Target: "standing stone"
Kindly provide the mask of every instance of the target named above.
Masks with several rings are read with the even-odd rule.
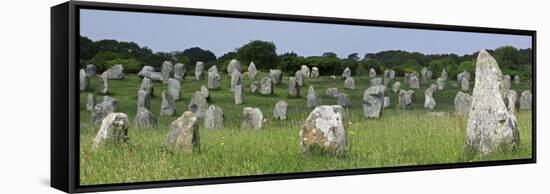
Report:
[[[313,86],[310,86],[308,90],[307,97],[307,107],[310,108],[316,107],[320,105],[321,104],[321,100],[319,96],[317,94]]]
[[[464,77],[461,81],[461,90],[464,91],[469,91],[470,87],[469,89],[469,81],[468,79],[464,79]]]
[[[207,99],[210,99],[210,94],[208,88],[206,86],[202,85],[200,91],[203,96]]]
[[[520,76],[519,75],[515,75],[514,78],[514,82],[516,85],[520,84]]]
[[[434,91],[435,91],[433,87],[431,87],[425,90],[425,97],[424,108],[432,110],[435,108],[436,104],[436,102],[433,96]]]
[[[528,90],[521,93],[520,102],[520,109],[523,110],[531,110],[532,108],[532,93]]]
[[[154,85],[153,80],[147,77],[144,77],[142,80],[139,91],[140,90],[143,90],[147,92],[150,96],[153,96],[154,94]]]
[[[351,70],[347,67],[346,67],[343,72],[342,75],[343,78],[346,78],[351,77]]]
[[[232,92],[237,85],[242,85],[243,83],[243,75],[238,71],[234,71],[230,74],[231,75],[230,90]]]
[[[135,120],[135,124],[137,128],[155,128],[157,125],[157,120],[153,113],[147,108],[145,107],[140,107],[142,108],[138,108],[138,112],[136,114]]]
[[[318,78],[319,76],[319,69],[316,67],[312,67],[310,75],[311,78]]]
[[[197,61],[195,67],[194,76],[195,74],[195,79],[198,80],[203,80],[204,78],[204,63],[201,61]]]
[[[384,96],[384,99],[383,108],[386,108],[390,106],[390,97],[388,96]]]
[[[382,78],[374,78],[370,80],[370,86],[382,85]]]
[[[124,69],[122,65],[120,64],[116,64],[107,70],[103,72],[100,76],[107,79],[112,79],[116,80],[123,79],[124,77],[123,69],[124,71]]]
[[[467,132],[466,151],[480,152],[483,156],[496,151],[503,146],[509,146],[514,147],[519,144],[519,133],[517,123],[515,116],[508,111],[501,94],[500,86],[503,76],[495,59],[485,50],[481,50],[478,55],[476,64],[475,81],[472,98],[472,107],[469,114]]]
[[[251,83],[250,87],[251,89],[251,93],[256,93],[258,92],[258,88],[260,84],[260,82],[258,81],[253,81],[255,82]]]
[[[395,93],[398,93],[399,92],[401,88],[400,86],[401,86],[400,82],[395,82],[392,87],[392,91]]]
[[[171,96],[172,94],[173,99],[177,101],[178,100],[180,99],[181,94],[181,90],[180,81],[176,79],[172,78],[168,78],[168,92]]]
[[[214,65],[210,67],[207,72],[210,73],[212,72],[219,73],[216,65]]]
[[[93,141],[92,149],[99,149],[103,145],[107,143],[116,144],[120,144],[128,142],[128,131],[129,123],[127,115],[123,113],[109,113],[103,120],[102,118],[101,126],[96,136]]]
[[[372,86],[370,87],[364,91],[363,100],[362,105],[363,103],[363,108],[364,116],[367,118],[377,118],[381,116],[383,111],[384,101],[384,92],[380,90],[380,87]]]
[[[299,87],[300,85],[300,87],[304,85],[304,75],[301,70],[297,70],[299,71],[296,71],[295,76],[294,76],[298,85]]]
[[[87,100],[86,110],[89,111],[93,111],[94,107],[96,103],[96,99],[94,95],[92,93],[88,93]]]
[[[412,97],[410,92],[404,90],[400,90],[399,92],[398,101],[398,107],[404,109],[408,106],[412,104]]]
[[[188,110],[194,113],[197,117],[201,118],[203,117],[205,112],[208,107],[208,103],[207,103],[206,99],[200,91],[196,91],[190,101],[188,105]]]
[[[241,127],[245,129],[261,129],[263,126],[264,121],[264,117],[260,109],[258,108],[245,107],[243,110],[242,125]]]
[[[458,84],[461,84],[462,80],[468,80],[469,83],[470,79],[470,75],[471,76],[469,72],[466,70],[464,70],[464,71],[458,74],[457,77]]]
[[[79,73],[80,87],[80,91],[88,91],[90,88],[90,81],[89,77],[84,69],[81,69]]]
[[[139,111],[141,107],[149,109],[150,107],[150,98],[149,94],[145,91],[143,90],[139,90],[138,92],[137,109]]]
[[[431,78],[432,74],[433,73],[426,68],[428,67],[423,67],[421,71],[421,80],[422,84],[426,84],[430,83]]]
[[[502,84],[503,86],[504,91],[507,91],[511,89],[511,79],[510,75],[505,75],[503,78]]]
[[[143,66],[141,70],[139,71],[137,75],[142,78],[147,77],[151,77],[151,74],[156,71],[155,70],[152,66]]]
[[[273,79],[267,78],[265,78],[261,80],[261,84],[260,93],[263,95],[271,95],[273,93],[272,82]]]
[[[231,75],[234,70],[237,70],[238,72],[242,72],[242,67],[241,63],[237,60],[236,59],[232,59],[229,63],[227,69],[228,76],[229,75]]]
[[[283,100],[279,100],[275,105],[273,109],[273,115],[274,119],[282,120],[286,120],[287,116],[288,103],[285,101]]]
[[[271,69],[270,72],[270,77],[272,81],[273,84],[276,85],[280,83],[282,79],[282,74],[281,70],[273,69]]]
[[[118,104],[117,100],[113,98],[108,96],[104,96],[102,102],[95,105],[92,112],[91,116],[91,120],[93,124],[99,124],[107,115],[116,111],[117,109]]]
[[[344,87],[348,89],[355,90],[356,88],[354,79],[352,77],[348,77],[344,82]]]
[[[448,79],[448,74],[446,70],[447,69],[444,69],[441,71],[440,78],[442,78],[444,82],[445,81]]]
[[[161,66],[161,73],[163,78],[163,82],[166,83],[168,82],[168,79],[174,77],[174,69],[173,64],[169,61],[164,61]]]
[[[96,66],[92,64],[88,64],[87,66],[86,64],[86,73],[88,76],[89,77],[95,77],[97,75]]]
[[[200,150],[200,139],[198,123],[198,119],[191,111],[185,111],[181,116],[171,123],[169,129],[166,142],[166,146],[170,149],[174,150],[181,153],[190,153]]]
[[[414,102],[416,102],[416,95],[414,90],[408,90],[407,92],[409,93],[411,100],[412,104]]]
[[[445,79],[444,79],[441,77],[440,77],[436,79],[437,90],[443,90],[445,86]]]
[[[419,83],[418,77],[415,75],[411,75],[409,79],[409,88],[413,88],[416,89],[420,88]]]
[[[206,129],[223,129],[224,127],[224,114],[222,109],[218,106],[214,105],[210,105],[206,111],[205,113],[204,120],[204,125]]]
[[[234,95],[234,101],[236,105],[242,104],[243,102],[243,95],[244,97],[243,89],[243,85],[239,85],[235,86],[235,87],[233,91]]]
[[[175,100],[172,95],[168,93],[165,91],[163,91],[162,94],[162,99],[160,113],[161,116],[172,116],[175,114],[176,110],[176,104]]]
[[[513,114],[515,114],[517,111],[516,105],[518,101],[518,95],[516,91],[514,90],[508,90],[505,94],[504,99],[504,103],[505,103],[507,107],[509,112]]]
[[[389,86],[389,84],[391,81],[392,80],[390,70],[388,69],[387,68],[384,72],[383,80],[383,84],[386,86]]]
[[[309,78],[310,76],[310,70],[308,66],[304,65],[302,65],[300,70],[302,73],[304,77]]]
[[[103,82],[102,85],[99,86],[99,92],[102,94],[107,94],[108,92],[109,85],[108,80],[108,79],[104,77],[100,77],[100,80]]]
[[[257,73],[258,73],[256,68],[254,62],[250,62],[250,65],[248,67],[248,75],[250,79],[251,80],[255,80]]]
[[[180,63],[176,63],[174,66],[174,71],[173,69],[174,74],[174,78],[178,80],[184,80],[185,78],[186,69],[184,64]],[[213,67],[215,67],[214,65]]]
[[[160,72],[150,72],[148,77],[152,79],[152,80],[159,81],[163,81],[162,73]]]
[[[338,96],[339,92],[338,88],[330,87],[332,88],[327,88],[325,91],[325,96],[332,97],[332,98],[336,98]]]
[[[392,81],[395,77],[395,71],[392,69],[390,69],[389,72],[390,76],[389,77]]]
[[[337,105],[323,105],[315,108],[308,116],[299,134],[301,150],[304,155],[314,150],[319,150],[330,154],[339,155],[344,155],[348,149],[347,144],[347,137],[344,119],[344,116],[341,111],[343,108]]]
[[[455,97],[454,102],[455,112],[459,115],[468,115],[471,108],[472,98],[469,94],[459,91]]]
[[[349,95],[345,93],[339,93],[337,97],[336,96],[336,100],[337,104],[343,107],[349,107],[351,106],[351,102],[349,98]]]
[[[298,83],[298,82],[295,77],[289,77],[289,83],[288,81],[289,87],[289,96],[294,97],[300,96],[300,87]]]
[[[369,74],[370,79],[371,78],[375,78],[376,77],[376,73],[375,69],[371,68],[370,67]]]
[[[208,81],[207,85],[209,89],[217,89],[221,87],[220,75],[216,72],[209,72],[208,75]]]

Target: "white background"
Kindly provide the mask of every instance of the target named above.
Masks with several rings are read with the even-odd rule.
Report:
[[[550,24],[549,6],[540,0],[504,1],[457,0],[453,1],[429,0],[402,1],[388,0],[358,1],[344,0],[330,1],[268,0],[229,0],[222,1],[206,0],[186,1],[164,0],[128,0],[115,2],[230,10],[354,18],[427,23],[538,30],[537,48],[538,116],[537,128],[538,140],[538,164],[444,170],[307,179],[217,185],[123,191],[113,193],[288,193],[300,192],[305,193],[379,193],[384,192],[419,193],[528,193],[533,191],[540,193],[549,191],[550,167],[548,148],[549,133],[545,132],[550,123],[543,111],[549,109],[549,89],[543,86],[550,81],[548,62],[548,52]],[[64,0],[25,0],[23,1],[3,1],[1,6],[0,29],[0,116],[0,193],[62,193],[49,187],[50,75],[50,7]]]

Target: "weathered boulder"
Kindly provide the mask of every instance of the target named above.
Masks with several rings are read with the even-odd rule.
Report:
[[[229,63],[227,69],[227,74],[230,75],[231,75],[234,70],[237,70],[238,72],[242,72],[242,67],[241,63],[237,60],[236,59],[232,59]]]
[[[312,67],[310,75],[311,78],[318,78],[319,76],[319,69],[316,67]]]
[[[208,75],[208,80],[207,85],[209,89],[217,89],[221,87],[221,80],[220,75],[216,72],[209,72]]]
[[[351,106],[351,102],[349,98],[349,95],[345,93],[339,93],[336,98],[336,100],[337,104],[343,107],[349,107]]]
[[[86,110],[89,111],[93,111],[94,107],[96,103],[96,99],[94,95],[92,93],[88,93],[87,99]]]
[[[445,86],[445,79],[444,79],[441,77],[440,77],[436,79],[437,90],[443,90]]]
[[[313,86],[311,85],[308,90],[307,97],[307,107],[310,108],[316,107],[320,105],[321,105],[321,100],[319,96],[317,94]]]
[[[411,105],[413,101],[412,102],[412,97],[410,92],[404,90],[400,90],[399,92],[398,101],[398,107],[404,109]]]
[[[204,80],[204,63],[201,61],[197,61],[195,67],[194,73],[196,81],[197,80]]]
[[[275,105],[273,109],[273,115],[274,119],[282,120],[286,120],[287,116],[288,103],[285,101],[283,100],[279,100]]]
[[[272,84],[276,85],[280,83],[282,79],[282,74],[281,70],[275,69],[271,69],[269,73],[270,73],[270,76],[269,77],[271,78]]]
[[[336,98],[338,96],[339,92],[338,88],[332,87],[331,88],[327,88],[325,91],[325,96],[332,97],[332,98]]]
[[[273,84],[272,80],[274,80],[269,78],[265,78],[261,80],[260,93],[263,95],[271,95],[273,93],[273,89],[272,84]]]
[[[139,107],[135,117],[135,124],[137,128],[155,128],[157,125],[157,120],[153,113],[147,108],[145,107],[141,107],[140,109]]]
[[[155,95],[154,94],[154,84],[152,79],[147,77],[144,77],[142,80],[139,90],[143,90],[149,94],[151,96]]]
[[[101,79],[102,83],[99,87],[99,92],[102,94],[107,94],[109,89],[109,85],[108,80],[107,78],[103,77],[100,76],[100,81]]]
[[[294,76],[298,85],[299,87],[300,85],[300,87],[304,85],[304,75],[301,70],[297,70],[295,73],[295,76]]]
[[[469,91],[470,87],[469,88],[470,83],[469,85],[469,81],[470,80],[466,79],[463,78],[460,83],[461,83],[461,91]]]
[[[520,76],[519,75],[515,75],[514,78],[514,83],[517,84],[515,85],[520,84]]]
[[[173,64],[169,61],[164,61],[161,66],[161,73],[163,78],[163,82],[166,83],[168,82],[168,79],[174,77],[174,69]]]
[[[242,125],[241,127],[245,129],[260,129],[262,128],[265,121],[264,117],[260,109],[258,108],[245,107],[243,110]]]
[[[414,75],[410,75],[409,82],[408,81],[409,88],[412,88],[417,89],[421,87],[419,86],[419,81],[417,76],[413,74]]]
[[[120,144],[128,142],[128,131],[129,123],[127,115],[123,113],[110,113],[103,119],[102,119],[100,128],[95,138],[94,137],[92,148],[97,150],[107,143],[112,144]]]
[[[520,110],[531,110],[532,108],[532,93],[529,91],[525,91],[521,93],[520,102]]]
[[[323,105],[315,108],[308,116],[299,134],[301,150],[303,154],[311,153],[314,150],[336,155],[341,155],[345,154],[348,148],[347,145],[347,134],[345,126],[344,117],[341,111],[343,108],[337,105],[329,106],[331,105]]]
[[[300,86],[296,78],[294,77],[289,77],[289,83],[288,81],[289,87],[288,86],[289,92],[289,96],[294,97],[300,96]]]
[[[370,80],[370,86],[382,85],[382,78],[374,78]]]
[[[370,67],[369,74],[370,79],[371,78],[375,78],[376,77],[376,73],[375,69],[371,68]]]
[[[163,81],[162,73],[160,72],[150,72],[148,77],[155,81]]]
[[[255,81],[253,82],[252,82],[250,86],[251,92],[252,93],[257,93],[259,88],[260,83],[259,81]],[[270,81],[269,79],[268,81]]]
[[[89,77],[95,77],[97,75],[97,71],[96,66],[92,64],[88,64],[85,69],[86,73]]]
[[[232,92],[237,85],[242,85],[243,83],[243,75],[238,71],[234,71],[229,75],[231,75],[230,90]]]
[[[472,97],[469,94],[459,91],[455,97],[454,102],[455,112],[460,115],[468,115],[471,108]]]
[[[188,110],[194,113],[195,116],[201,118],[205,115],[204,114],[208,107],[208,104],[206,99],[200,91],[196,91],[190,101],[188,105]]]
[[[429,84],[432,76],[432,72],[427,69],[427,67],[423,67],[421,71],[421,83],[424,84]]]
[[[206,99],[210,99],[210,93],[207,87],[203,85],[202,84],[200,91],[202,94]]]
[[[79,77],[80,85],[79,83],[80,91],[88,91],[90,88],[90,81],[89,77],[84,69],[81,69],[79,72]]]
[[[353,78],[352,77],[348,77],[344,82],[344,87],[351,90],[355,90],[356,88],[355,82]]]
[[[207,73],[216,72],[214,73],[219,73],[218,70],[218,69],[216,65],[211,66],[208,70]]]
[[[200,139],[198,123],[198,119],[193,113],[189,111],[185,111],[181,116],[171,123],[169,129],[166,142],[166,146],[170,149],[182,153],[191,153],[200,150]]]
[[[234,101],[236,105],[242,104],[243,102],[244,95],[243,90],[243,85],[237,85],[233,90],[234,97]]]
[[[362,106],[363,104],[363,108],[364,116],[367,118],[377,118],[381,116],[383,111],[384,101],[384,91],[380,91],[380,87],[372,86],[367,89],[364,92]]]
[[[433,87],[430,87],[426,89],[424,93],[425,95],[425,97],[424,108],[432,110],[435,108],[436,104],[436,102],[434,98],[433,99],[433,94],[435,90]]]
[[[457,77],[458,84],[461,85],[462,80],[466,80],[470,81],[470,77],[471,77],[470,73],[466,70],[464,70],[464,71],[458,74]]]
[[[123,69],[124,71],[124,69],[122,65],[121,64],[117,64],[115,65],[103,72],[100,76],[107,79],[112,79],[116,80],[125,78],[124,77]]]
[[[210,105],[206,111],[205,113],[204,120],[204,125],[206,129],[223,129],[224,127],[224,114],[222,109],[218,106],[214,105]]]
[[[503,75],[502,86],[505,92],[511,89],[511,79],[510,75],[505,75],[504,77]]]
[[[518,104],[518,95],[516,91],[514,90],[509,90],[504,93],[504,103],[506,104],[507,108],[510,113],[514,114],[517,112],[517,108],[516,104]]]
[[[481,50],[478,55],[476,64],[475,81],[472,98],[472,107],[469,114],[467,131],[466,152],[471,153],[480,152],[483,156],[498,150],[503,146],[508,147],[514,147],[518,145],[519,141],[519,132],[515,116],[509,112],[504,102],[500,87],[503,77],[496,61],[487,51]]]
[[[168,78],[168,85],[167,89],[169,94],[172,95],[173,99],[177,101],[178,100],[180,99],[181,94],[181,90],[180,81],[176,79],[172,78]]]
[[[309,78],[310,76],[310,68],[306,65],[302,65],[300,70],[304,76],[304,77]]]
[[[401,90],[401,86],[400,82],[395,82],[392,87],[392,91],[395,93],[397,93]]]
[[[150,66],[143,66],[141,70],[139,71],[137,75],[140,77],[144,78],[145,77],[150,77],[151,75],[151,73],[155,72],[155,71],[154,67]]]
[[[150,107],[150,96],[147,92],[143,90],[139,90],[138,93],[137,107],[137,111],[141,110],[139,109],[141,108],[145,108],[149,109]]]
[[[447,69],[444,69],[441,71],[440,78],[442,78],[444,82],[445,81],[448,79],[448,74],[446,70]]]
[[[181,63],[176,63],[174,66],[174,71],[173,69],[174,77],[175,79],[180,80],[184,80],[185,78],[185,74],[187,70],[186,69],[185,65]],[[215,67],[215,66],[216,65],[212,66]]]
[[[251,80],[255,80],[256,76],[258,72],[254,63],[255,62],[250,62],[250,65],[248,67],[248,75],[250,79]]]
[[[346,78],[351,77],[351,70],[347,67],[346,67],[343,72],[342,75],[343,78]]]
[[[160,113],[161,116],[171,116],[175,114],[176,110],[176,104],[175,100],[172,95],[168,93],[165,91],[163,91],[161,97],[162,95],[162,100],[161,104]]]
[[[383,108],[386,108],[390,106],[390,97],[388,96],[384,96],[384,99]]]
[[[92,111],[91,118],[92,123],[95,124],[99,124],[107,115],[116,111],[118,106],[118,101],[114,98],[108,96],[104,96],[102,102],[95,105]]]

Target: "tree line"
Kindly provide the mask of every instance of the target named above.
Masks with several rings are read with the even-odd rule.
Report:
[[[245,68],[252,60],[258,69],[265,72],[271,69],[279,69],[288,74],[292,74],[303,65],[318,67],[321,75],[339,75],[347,67],[351,69],[354,75],[367,75],[370,68],[374,69],[379,73],[387,69],[393,69],[399,77],[413,71],[419,71],[424,67],[428,67],[436,76],[444,69],[453,77],[465,70],[475,74],[475,63],[477,52],[460,56],[455,54],[426,54],[397,50],[391,50],[374,53],[367,53],[360,57],[359,53],[352,53],[343,59],[333,52],[328,51],[319,56],[301,56],[294,52],[285,53],[278,55],[276,45],[272,42],[257,40],[251,41],[218,57],[210,51],[199,47],[191,47],[182,51],[162,52],[153,52],[150,48],[131,42],[126,42],[114,40],[104,40],[94,41],[81,35],[80,40],[80,66],[83,67],[88,64],[95,64],[100,72],[116,64],[123,64],[126,72],[135,73],[139,71],[142,66],[148,65],[159,69],[163,61],[171,61],[175,63],[182,63],[192,69],[197,61],[201,61],[205,63],[206,68],[215,65],[224,70],[232,58],[240,61]],[[523,78],[532,78],[532,48],[520,49],[510,46],[504,46],[493,50],[487,50],[497,61],[503,73],[510,75],[518,75]]]

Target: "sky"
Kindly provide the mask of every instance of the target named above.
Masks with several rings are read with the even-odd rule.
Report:
[[[253,40],[261,40],[274,42],[277,47],[277,53],[294,52],[302,56],[318,56],[325,52],[335,52],[341,59],[356,51],[361,57],[366,53],[372,53],[388,50],[402,50],[427,54],[446,54],[453,53],[459,55],[470,54],[482,49],[493,49],[503,46],[513,46],[517,48],[531,48],[531,36],[478,33],[379,27],[345,25],[247,19],[180,15],[118,11],[92,10],[82,9],[80,17],[80,34],[95,41],[105,39],[114,39],[120,41],[131,41],[151,49],[156,52],[182,51],[191,47],[199,47],[211,51],[218,57],[243,45]]]

